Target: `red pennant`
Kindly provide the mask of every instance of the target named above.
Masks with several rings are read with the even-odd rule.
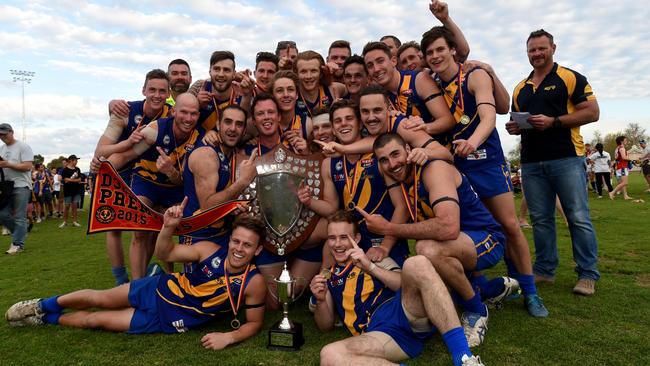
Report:
[[[101,232],[119,230],[159,232],[163,225],[163,215],[147,206],[136,196],[109,162],[103,161],[94,180],[92,199],[89,215],[87,234],[91,234]],[[175,235],[184,235],[208,226],[223,218],[236,209],[239,204],[247,204],[247,200],[227,201],[221,205],[213,207],[194,216],[183,218],[175,231]]]

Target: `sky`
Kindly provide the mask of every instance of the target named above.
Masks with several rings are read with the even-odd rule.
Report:
[[[108,120],[107,102],[113,99],[140,100],[144,74],[154,68],[165,69],[171,59],[184,58],[190,63],[194,80],[208,77],[208,58],[214,50],[231,50],[236,54],[237,69],[254,68],[254,56],[259,51],[273,51],[279,40],[295,39],[301,51],[311,49],[326,55],[329,44],[336,39],[350,40],[354,53],[359,53],[366,42],[392,33],[404,41],[421,39],[422,33],[439,23],[428,10],[428,1],[347,0],[249,1],[188,0],[182,2],[165,0],[113,1],[51,0],[46,1],[0,0],[0,104],[4,109],[0,121],[12,124],[18,139],[23,139],[21,83],[13,81],[10,69],[35,71],[32,82],[25,85],[26,140],[35,152],[50,160],[61,155],[75,154],[81,158],[79,166],[85,170]],[[460,0],[449,2],[450,14],[465,34],[471,49],[469,58],[490,63],[509,91],[532,71],[525,52],[525,40],[531,31],[543,28],[554,35],[557,46],[555,61],[585,75],[592,86],[600,105],[600,121],[582,127],[582,134],[587,142],[597,129],[603,134],[623,130],[628,123],[635,122],[650,131],[650,28],[647,24],[650,12],[646,1],[563,1],[545,2],[527,0],[483,1]],[[504,128],[507,116],[498,116],[497,126],[505,153],[517,146],[518,138],[507,134]]]

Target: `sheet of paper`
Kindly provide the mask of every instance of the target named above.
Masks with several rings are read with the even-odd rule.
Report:
[[[511,117],[513,121],[515,121],[518,125],[520,129],[533,129],[533,126],[527,121],[530,116],[531,118],[531,114],[528,112],[510,112]]]

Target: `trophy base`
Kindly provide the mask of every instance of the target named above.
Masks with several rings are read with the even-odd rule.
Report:
[[[281,321],[277,321],[270,329],[268,335],[268,343],[267,348],[272,350],[293,351],[299,351],[301,346],[304,344],[303,327],[301,323],[293,323],[293,328],[288,330],[280,329],[279,326]]]

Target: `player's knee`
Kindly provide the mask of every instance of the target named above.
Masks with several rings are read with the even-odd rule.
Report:
[[[428,258],[422,255],[415,255],[417,256],[410,257],[404,262],[402,270],[403,275],[415,277],[420,278],[422,273],[433,270],[431,262]]]
[[[336,366],[341,365],[345,358],[345,349],[341,346],[339,342],[335,342],[327,345],[321,349],[320,354],[320,365],[325,366],[331,365]]]
[[[431,260],[436,257],[440,256],[440,251],[438,247],[429,241],[418,241],[415,246],[415,250],[417,255],[421,255],[426,257]]]

